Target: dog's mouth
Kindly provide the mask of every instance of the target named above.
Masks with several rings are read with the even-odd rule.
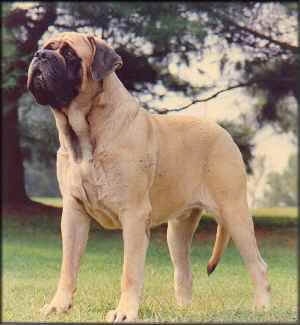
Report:
[[[36,68],[33,74],[33,80],[37,79],[38,80],[43,81],[43,77],[42,72],[39,68]]]
[[[37,91],[42,89],[45,88],[46,84],[45,79],[44,79],[42,71],[38,68],[37,67],[33,73],[32,78],[32,84],[33,88],[37,90]]]
[[[27,83],[27,87],[31,92],[36,89],[36,90],[42,88],[44,85],[45,87],[45,79],[43,75],[42,70],[40,66],[40,64],[38,64],[36,60],[33,60],[30,65],[29,67]]]
[[[27,84],[28,90],[32,93],[36,100],[38,104],[43,105],[49,105],[55,108],[60,108],[66,104],[65,98],[65,94],[69,93],[65,85],[64,87],[65,80],[62,75],[57,74],[53,69],[49,63],[44,64],[33,60],[28,72],[28,79]]]
[[[42,105],[46,105],[49,104],[49,92],[47,89],[47,84],[46,79],[42,71],[39,67],[35,67],[34,64],[33,64],[28,75],[27,88],[31,91],[35,98],[38,104]]]
[[[60,109],[63,107],[67,107],[73,99],[77,96],[81,82],[81,67],[80,62],[73,67],[72,65],[67,66],[60,57],[53,53],[53,55],[49,57],[47,61],[34,57],[29,67],[28,73],[27,88],[34,96],[38,104],[43,105],[49,105],[53,108]]]

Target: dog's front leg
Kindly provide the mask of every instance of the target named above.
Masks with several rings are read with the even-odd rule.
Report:
[[[123,272],[121,282],[121,297],[117,309],[110,311],[107,315],[106,320],[110,322],[128,322],[137,320],[139,304],[142,292],[144,275],[144,270],[145,258],[150,236],[150,214],[149,210],[134,209],[131,213],[124,214],[121,219],[123,231],[124,251]]]
[[[62,244],[63,248],[62,257],[62,263],[60,277],[58,284],[57,290],[50,304],[46,305],[42,308],[42,312],[46,315],[52,312],[66,312],[72,305],[73,295],[76,289],[76,280],[79,269],[80,258],[85,248],[88,237],[90,223],[90,219],[81,206],[75,199],[71,198],[64,200],[64,204],[61,222]]]

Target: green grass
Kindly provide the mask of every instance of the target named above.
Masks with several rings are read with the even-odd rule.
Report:
[[[296,321],[297,311],[297,272],[296,229],[285,228],[259,241],[262,254],[269,266],[269,277],[272,288],[273,305],[271,311],[264,313],[255,313],[251,311],[252,299],[252,286],[239,255],[234,246],[230,245],[216,271],[208,278],[206,274],[206,265],[212,249],[212,239],[201,241],[194,239],[192,251],[192,262],[194,279],[193,302],[189,308],[180,308],[176,305],[173,293],[173,279],[172,268],[165,240],[165,233],[157,231],[153,233],[147,257],[144,293],[139,315],[141,319],[150,321],[205,322],[269,322],[274,321],[279,322]],[[73,308],[69,313],[61,315],[52,315],[44,319],[38,311],[44,303],[48,303],[55,290],[59,273],[61,257],[61,242],[58,225],[51,222],[35,220],[28,222],[20,222],[13,218],[3,218],[2,298],[2,320],[17,322],[100,322],[104,320],[105,313],[116,306],[119,295],[119,287],[122,264],[122,240],[119,232],[96,230],[91,232],[86,253],[82,261],[77,290]]]
[[[59,197],[31,197],[32,200],[37,202],[52,206],[58,207],[62,207],[62,199]]]
[[[253,210],[253,214],[257,217],[266,217],[268,216],[273,218],[288,217],[293,218],[297,218],[298,216],[298,211],[296,207],[272,207],[270,208],[263,208],[255,209]]]
[[[270,208],[261,208],[252,210],[252,214],[256,225],[263,226],[273,227],[274,226],[296,226],[298,221],[298,211],[296,207],[274,207]],[[58,207],[62,207],[62,202],[61,198],[39,197],[31,197],[34,201],[53,206]],[[202,223],[211,223],[212,216],[208,214],[204,214],[202,218]]]

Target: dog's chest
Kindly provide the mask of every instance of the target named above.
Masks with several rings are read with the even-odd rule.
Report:
[[[72,194],[81,201],[88,214],[101,224],[104,228],[120,228],[120,224],[118,216],[118,212],[117,208],[121,203],[122,182],[122,177],[116,165],[98,160],[97,161],[85,162],[85,161],[75,165],[71,170],[70,174],[70,190]]]

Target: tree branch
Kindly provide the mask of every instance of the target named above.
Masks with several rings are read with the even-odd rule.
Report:
[[[294,53],[299,53],[299,47],[295,46],[292,45],[286,42],[282,42],[274,39],[273,38],[256,31],[245,26],[243,26],[233,20],[229,18],[224,14],[221,13],[216,10],[206,7],[206,10],[211,12],[217,16],[217,17],[225,22],[231,26],[233,26],[236,28],[253,35],[254,36],[261,39],[267,40],[272,43],[277,45],[283,49],[285,49],[289,50]]]
[[[247,82],[234,85],[224,89],[218,91],[212,95],[208,97],[201,99],[196,99],[194,100],[190,103],[184,106],[178,108],[170,109],[162,108],[164,109],[160,109],[150,108],[154,111],[159,114],[167,114],[171,112],[177,112],[182,111],[197,103],[206,102],[216,97],[222,93],[238,88],[250,86],[254,84],[261,83],[265,82],[270,80],[261,79],[263,80],[251,80]],[[291,79],[287,78],[282,80],[282,81],[286,81]]]
[[[85,24],[79,24],[69,25],[58,23],[54,23],[53,26],[57,28],[61,28],[66,29],[74,30],[74,28],[90,27],[90,25],[83,23]]]

